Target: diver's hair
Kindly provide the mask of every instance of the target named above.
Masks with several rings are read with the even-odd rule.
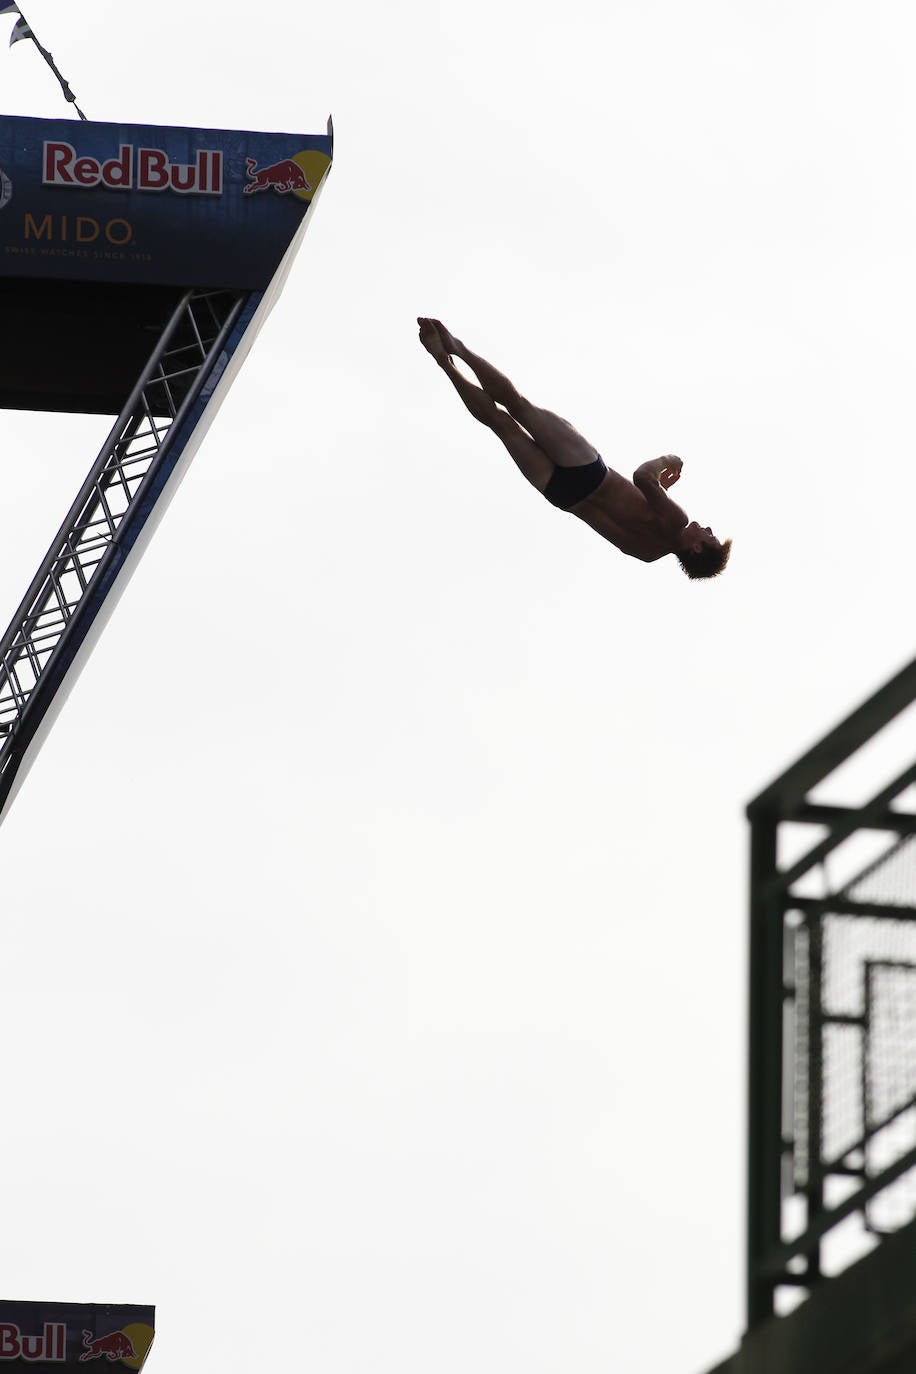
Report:
[[[728,563],[732,541],[728,539],[717,548],[705,544],[699,551],[685,550],[678,552],[676,556],[685,574],[691,579],[711,578],[720,574]]]

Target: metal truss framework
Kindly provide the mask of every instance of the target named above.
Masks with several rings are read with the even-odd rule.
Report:
[[[0,644],[0,811],[5,803],[24,754],[91,625],[124,556],[156,500],[173,444],[208,382],[214,382],[227,342],[250,293],[228,290],[188,291],[181,295],[142,372]]]
[[[916,781],[916,761],[858,807],[820,804],[809,793],[916,698],[916,659],[747,806],[751,826],[750,913],[748,1256],[748,1328],[773,1315],[776,1291],[784,1285],[809,1291],[823,1280],[822,1248],[843,1222],[858,1216],[873,1243],[912,1219],[904,1214],[883,1223],[876,1208],[916,1169],[916,1085],[912,1068],[916,1022],[901,1015],[900,1006],[916,1007],[916,865],[916,814],[900,806],[901,795]],[[861,831],[888,837],[881,854],[823,896],[802,895],[812,876],[846,841],[861,841]],[[800,858],[779,868],[780,833],[785,825],[817,828],[819,837]],[[837,1063],[848,1054],[847,1118],[839,1133],[832,1124],[830,1097]],[[845,940],[844,986],[852,990],[845,1008],[826,962],[829,941]],[[891,1091],[878,1091],[873,1069],[879,1050],[897,1078]],[[878,1005],[890,1007],[894,1042],[880,1050],[889,1017]],[[904,867],[906,883],[895,881],[889,894],[886,877]]]

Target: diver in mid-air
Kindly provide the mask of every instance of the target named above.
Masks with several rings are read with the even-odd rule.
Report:
[[[671,454],[642,464],[634,473],[632,482],[606,466],[597,451],[565,420],[523,398],[506,376],[461,343],[437,320],[420,317],[420,341],[449,378],[470,413],[499,437],[525,478],[554,505],[577,516],[624,553],[647,563],[673,553],[690,579],[709,578],[724,570],[732,541],[721,542],[708,528],[694,523],[666,492],[680,477],[683,460]],[[463,360],[481,384],[477,387],[455,367],[452,358]]]

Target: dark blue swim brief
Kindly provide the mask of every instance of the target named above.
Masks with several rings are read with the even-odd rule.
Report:
[[[571,467],[556,467],[543,493],[546,499],[560,509],[568,510],[591,495],[601,483],[608,469],[600,456],[590,463]]]

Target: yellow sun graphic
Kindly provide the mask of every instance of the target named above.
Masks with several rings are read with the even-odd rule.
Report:
[[[330,158],[325,154],[316,150],[304,150],[293,156],[291,160],[303,171],[311,189],[307,191],[303,189],[296,189],[291,193],[303,201],[309,202],[317,191],[323,178],[331,164]]]
[[[154,1337],[154,1328],[144,1323],[131,1323],[121,1328],[130,1341],[133,1348],[136,1353],[134,1358],[122,1358],[122,1363],[132,1370],[140,1370],[146,1358]]]

